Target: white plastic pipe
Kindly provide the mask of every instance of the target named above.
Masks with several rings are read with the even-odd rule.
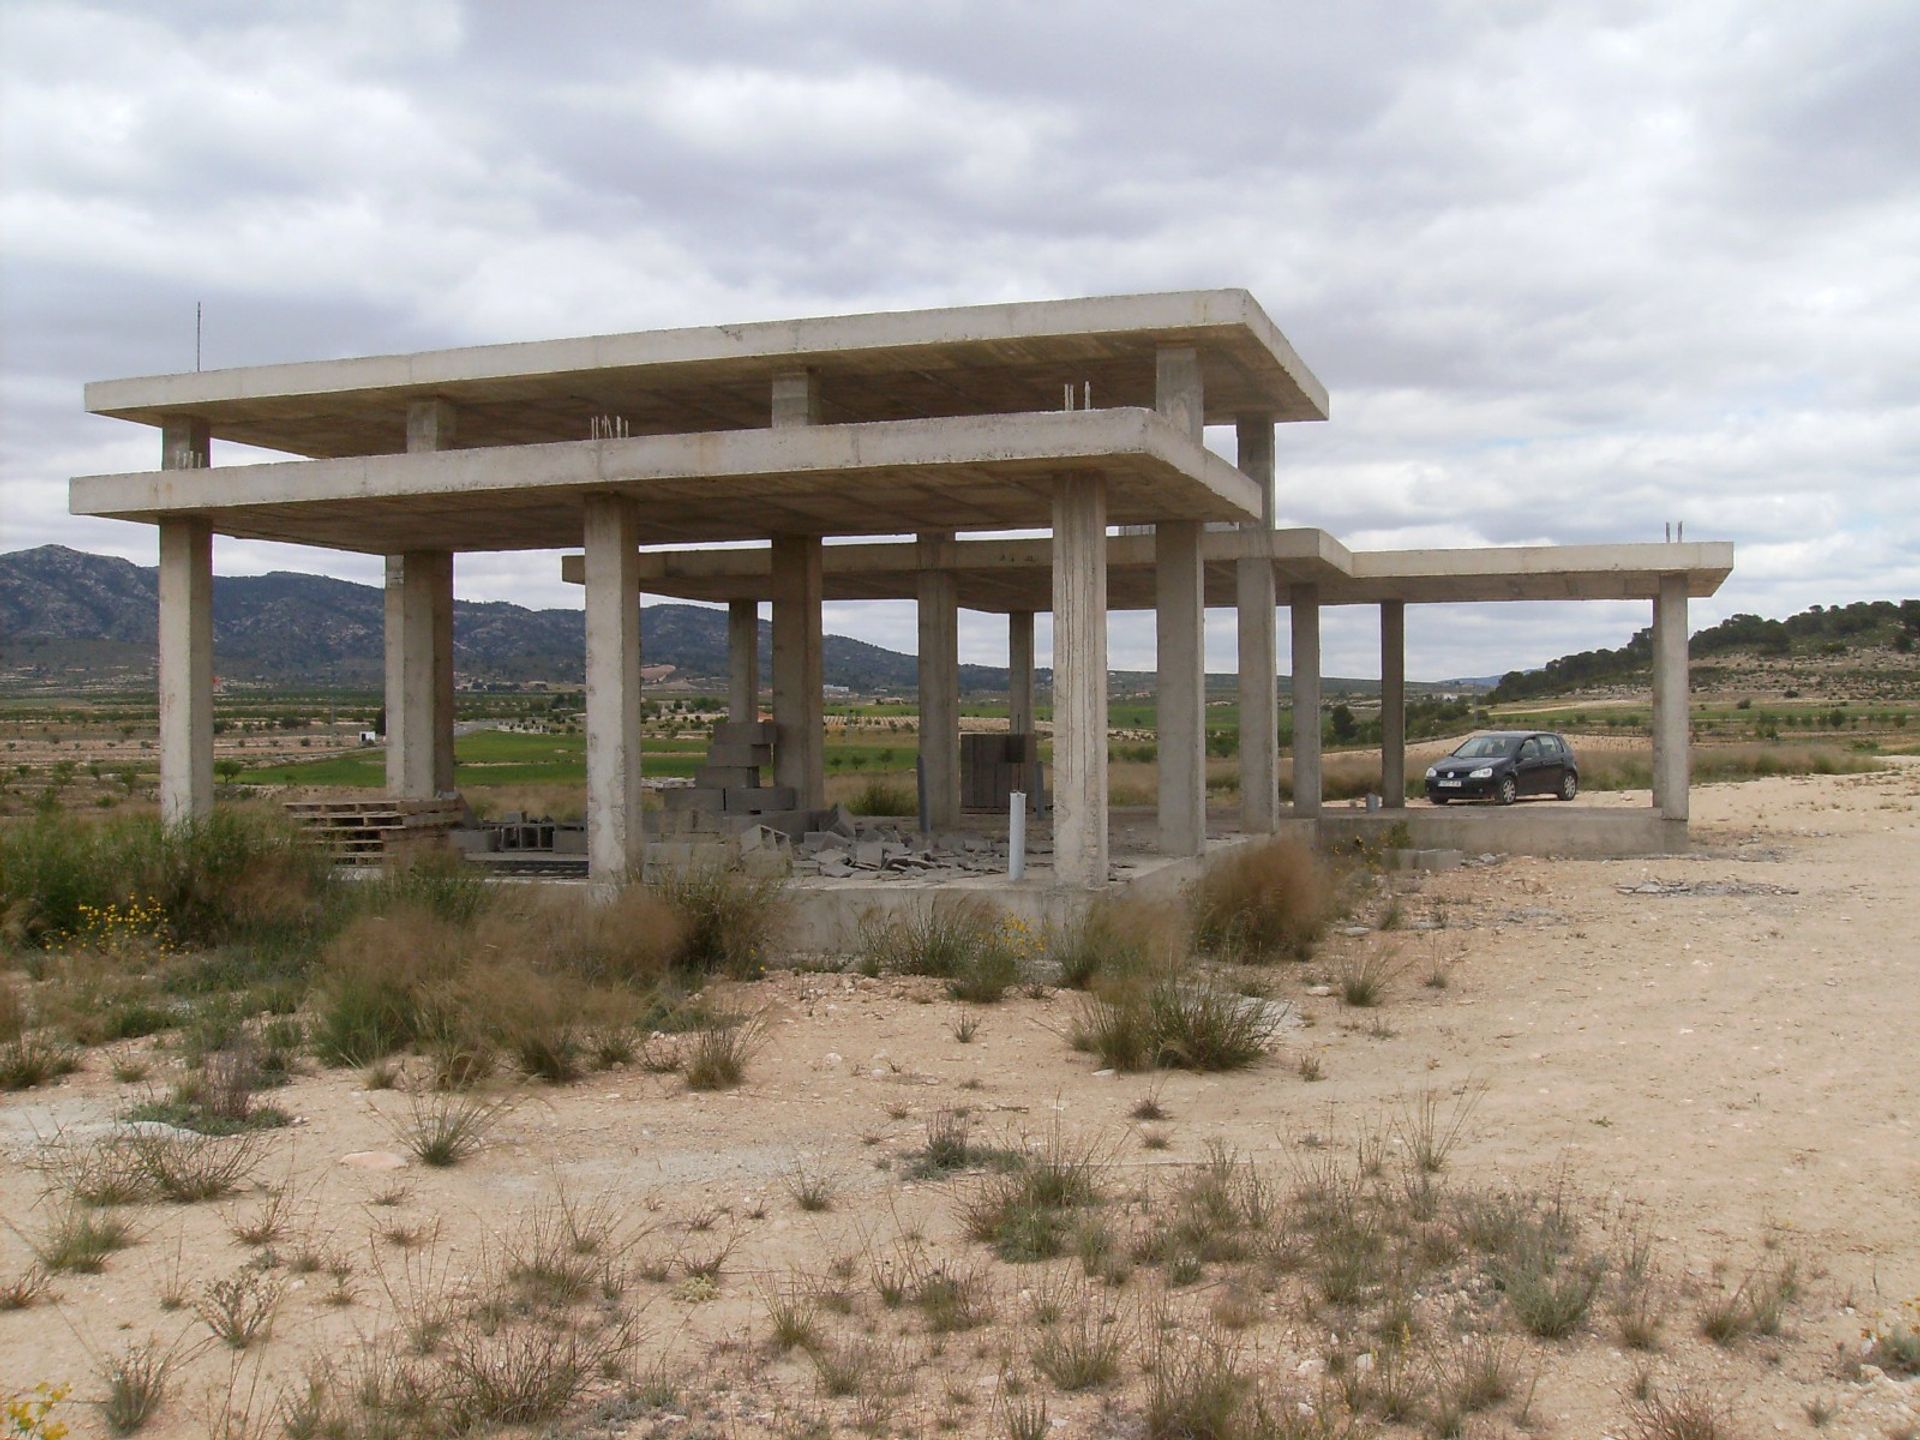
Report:
[[[1017,881],[1023,878],[1026,859],[1026,796],[1024,792],[1014,791],[1010,795],[1010,817],[1009,830],[1010,850],[1009,871],[1010,879]]]

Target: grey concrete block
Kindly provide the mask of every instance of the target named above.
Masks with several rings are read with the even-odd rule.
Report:
[[[792,786],[768,786],[764,787],[731,787],[723,792],[725,810],[730,813],[756,814],[771,811],[792,811],[798,798]]]
[[[720,790],[695,787],[661,791],[665,811],[694,811],[719,812],[724,809],[724,796]]]
[[[558,824],[554,827],[552,851],[557,854],[585,854],[587,846],[587,833],[584,825]]]
[[[754,813],[753,820],[760,825],[788,836],[800,836],[806,832],[813,819],[812,812],[801,810],[785,810]]]
[[[712,788],[717,789],[756,787],[759,779],[758,771],[752,767],[709,765],[697,767],[694,777],[696,789]]]
[[[771,721],[757,720],[753,721],[723,721],[716,724],[713,730],[713,740],[716,745],[739,745],[770,746],[775,742],[776,728]]]
[[[758,769],[772,764],[772,749],[770,745],[715,742],[710,748],[707,757],[707,764],[714,766],[739,767]]]

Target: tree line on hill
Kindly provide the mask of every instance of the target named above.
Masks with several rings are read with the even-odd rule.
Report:
[[[1816,606],[1781,621],[1740,613],[1694,634],[1689,641],[1689,656],[1695,660],[1740,653],[1779,658],[1806,654],[1843,655],[1856,651],[1884,648],[1911,655],[1920,644],[1920,599],[1868,601],[1833,607]],[[1652,630],[1638,630],[1624,647],[1588,651],[1561,657],[1536,670],[1507,672],[1488,698],[1492,704],[1521,701],[1643,679],[1651,674]]]

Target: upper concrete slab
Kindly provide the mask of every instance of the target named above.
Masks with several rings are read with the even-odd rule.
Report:
[[[1095,407],[1152,407],[1156,348],[1192,345],[1200,350],[1208,423],[1231,423],[1242,413],[1271,413],[1278,421],[1325,419],[1328,394],[1248,291],[1229,289],[952,308],[668,330],[103,381],[85,387],[90,412],[154,424],[174,415],[206,420],[214,437],[316,458],[402,452],[408,403],[438,397],[458,408],[457,444],[465,448],[586,439],[594,416],[620,416],[635,436],[765,427],[773,375],[806,368],[818,376],[824,422],[850,423],[1059,409],[1068,384],[1079,398],[1088,384]]]
[[[1483,547],[1414,551],[1350,552],[1326,531],[1304,528],[1269,532],[1208,532],[1202,539],[1207,605],[1230,609],[1237,601],[1235,564],[1243,555],[1270,555],[1282,605],[1288,585],[1316,583],[1322,604],[1356,604],[1398,599],[1419,603],[1525,600],[1651,599],[1663,575],[1684,574],[1692,597],[1712,595],[1731,571],[1734,547],[1726,543],[1543,547]],[[1051,607],[1051,542],[1045,539],[978,539],[952,541],[937,549],[935,562],[955,573],[961,606],[989,612],[1044,611]],[[769,598],[769,551],[754,549],[649,551],[640,555],[640,590],[654,595],[709,601]],[[829,600],[914,599],[922,552],[912,543],[886,542],[827,546],[823,553],[823,590]],[[1109,610],[1153,609],[1156,597],[1154,536],[1114,535],[1107,540]],[[565,556],[562,578],[578,584],[582,574],[579,556]]]
[[[581,543],[585,496],[622,493],[640,502],[640,541],[647,544],[764,538],[775,533],[851,535],[1044,527],[1051,523],[1053,487],[1060,476],[1094,474],[1107,482],[1109,512],[1118,524],[1183,518],[1243,521],[1258,516],[1261,498],[1257,484],[1150,409],[1096,410],[673,435],[81,477],[70,486],[71,512],[150,522],[181,514],[205,518],[221,534],[379,553],[424,549],[475,551],[573,547]]]

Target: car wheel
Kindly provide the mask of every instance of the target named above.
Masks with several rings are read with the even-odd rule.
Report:
[[[1513,776],[1509,775],[1501,778],[1498,783],[1497,794],[1498,803],[1502,805],[1511,805],[1516,802],[1518,795],[1517,781]]]
[[[1566,770],[1563,774],[1558,794],[1560,800],[1569,802],[1575,799],[1578,793],[1578,781],[1577,776],[1572,770]]]
[[[1434,795],[1429,797],[1431,803],[1437,806],[1445,806],[1451,797],[1444,795]]]

